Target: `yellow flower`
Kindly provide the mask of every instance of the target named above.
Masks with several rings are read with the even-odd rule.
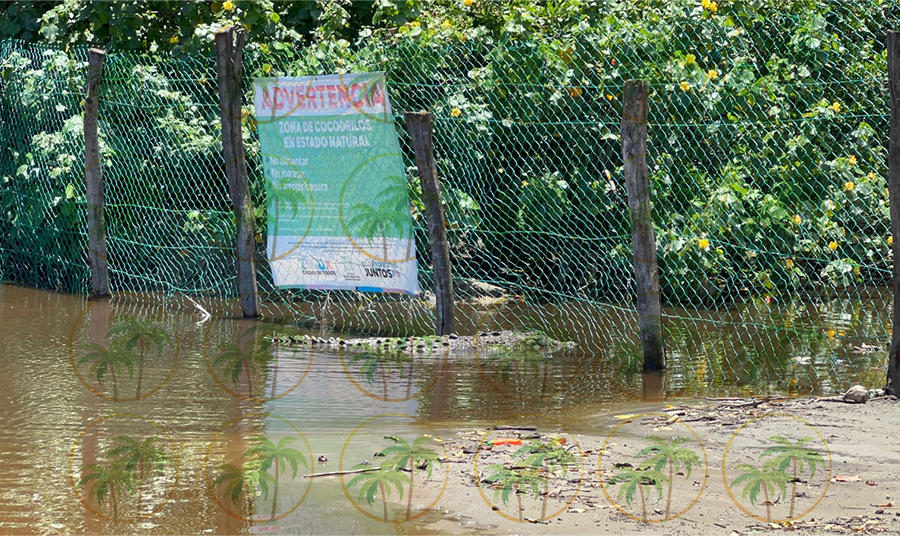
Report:
[[[856,165],[858,161],[857,162],[857,158],[855,155],[851,155],[848,159],[851,165]]]
[[[224,2],[222,8],[226,11],[230,11],[234,9],[234,3],[230,1],[225,1],[227,2]]]
[[[685,59],[684,63],[688,66],[695,65],[696,63],[696,56],[693,54],[688,54],[685,58]]]
[[[855,183],[851,181],[849,181],[844,184],[843,189],[848,192],[854,191],[855,187]]]
[[[577,87],[571,87],[573,88],[568,88],[568,91],[570,95],[574,98],[580,97],[582,95],[583,91],[581,88]]]
[[[260,50],[264,53],[268,53],[269,51],[269,47],[267,44],[263,44],[260,46]]]
[[[829,339],[833,339],[834,338],[836,334],[835,330],[828,330],[826,334]]]
[[[453,117],[459,117],[461,114],[461,112],[459,108],[458,107],[454,107],[451,111],[450,115]]]
[[[719,74],[717,70],[713,69],[707,72],[707,76],[710,80],[714,80],[718,78]]]
[[[707,250],[709,247],[709,241],[706,239],[700,239],[698,242],[698,247],[703,250]]]
[[[833,112],[838,113],[840,112],[842,108],[840,103],[836,101],[830,106],[830,108]]]
[[[799,215],[795,215],[793,218],[793,222],[798,225],[802,223],[803,220],[801,216]]]
[[[611,94],[607,94],[606,97],[608,100],[612,101],[614,98],[615,97]]]
[[[713,1],[712,1],[708,3],[708,7],[707,8],[710,12],[715,13],[717,12],[717,2]]]
[[[420,22],[418,21],[414,21],[409,24],[413,27],[418,27],[420,26]]]
[[[682,91],[686,92],[690,91],[691,87],[691,86],[687,81],[683,81],[680,83],[680,87]]]
[[[876,176],[875,172],[871,172],[866,176],[871,180],[876,180],[877,178],[877,174]]]
[[[701,0],[701,5],[704,9],[708,8],[711,0]]]
[[[169,43],[171,44],[175,44],[179,42],[179,37],[177,36],[173,36],[169,39]]]
[[[836,251],[838,249],[838,245],[837,242],[833,241],[832,241],[828,243],[828,248],[832,250],[832,251]]]
[[[893,244],[893,236],[889,236],[887,239],[887,241],[888,245],[892,246]]]
[[[786,259],[785,264],[786,268],[790,270],[791,269],[794,267],[794,261],[791,259]]]
[[[464,0],[464,5],[467,6],[471,6],[474,2],[474,0]]]
[[[448,20],[444,20],[442,24],[442,26],[444,29],[448,29],[452,27],[452,23]]]

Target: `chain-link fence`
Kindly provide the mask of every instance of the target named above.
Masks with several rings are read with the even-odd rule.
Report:
[[[250,45],[244,56],[244,139],[259,234],[259,282],[267,315],[284,306],[314,324],[383,333],[427,332],[433,324],[427,300],[351,292],[277,291],[266,261],[265,189],[251,97],[253,77],[385,71],[407,169],[422,289],[432,288],[428,244],[414,163],[402,112],[427,109],[435,114],[435,150],[447,214],[460,331],[537,330],[574,342],[626,390],[638,389],[641,360],[637,343],[629,222],[620,148],[621,87],[628,78],[650,81],[649,161],[670,366],[670,393],[739,386],[794,392],[837,389],[856,382],[883,384],[884,345],[890,331],[890,236],[886,155],[889,110],[884,39],[887,29],[900,27],[900,5],[888,1],[876,8],[837,2],[798,15],[773,11],[763,18],[744,19],[712,13],[708,2],[680,19],[648,15],[644,21],[616,21],[553,41],[429,44],[410,39],[398,44],[285,48]],[[235,228],[222,157],[215,58],[108,53],[101,89],[100,132],[112,290],[190,295],[223,300],[236,295],[233,247]],[[4,41],[0,55],[0,279],[75,293],[89,290],[82,125],[87,49],[64,50]]]

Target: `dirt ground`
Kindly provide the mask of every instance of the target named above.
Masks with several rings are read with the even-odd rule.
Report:
[[[900,533],[900,447],[890,426],[900,421],[900,401],[886,398],[874,399],[865,404],[850,404],[828,399],[811,398],[790,400],[724,399],[685,406],[664,406],[656,416],[612,415],[605,434],[572,436],[548,424],[521,430],[464,430],[444,443],[450,453],[450,480],[436,508],[415,525],[402,529],[411,533],[580,534],[746,534],[792,532],[823,534],[858,533]],[[475,478],[475,457],[483,481],[487,465],[510,462],[519,445],[494,445],[487,451],[488,441],[499,439],[525,440],[536,436],[545,441],[556,436],[583,464],[583,477],[577,463],[569,468],[565,477],[557,470],[547,487],[547,521],[540,522],[542,496],[522,495],[524,523],[518,523],[515,494],[506,505],[487,487],[481,495]],[[663,464],[661,474],[672,481],[669,519],[663,519],[670,492],[664,481],[657,491],[652,485],[634,486],[630,505],[618,486],[610,482],[614,475],[638,468],[653,435],[668,442],[681,437],[678,447],[697,454],[682,457],[691,464],[669,469]],[[791,464],[785,464],[784,492],[776,482],[767,505],[761,485],[754,494],[751,483],[742,497],[746,482],[735,479],[755,469],[767,471],[763,463],[779,455],[766,449],[779,445],[779,438],[791,444],[800,443],[808,462],[799,465],[795,481]],[[649,524],[642,522],[641,490]],[[792,491],[794,495],[794,517],[789,519]]]

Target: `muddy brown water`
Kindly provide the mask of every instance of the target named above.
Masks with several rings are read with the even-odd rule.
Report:
[[[435,488],[417,488],[413,514],[432,504],[436,507],[409,525],[382,523],[385,507],[379,500],[359,505],[359,485],[348,492],[337,478],[304,478],[306,474],[349,469],[390,444],[384,437],[448,437],[501,422],[527,422],[531,413],[553,417],[573,434],[605,435],[616,414],[652,411],[673,400],[707,396],[766,394],[830,394],[859,382],[876,388],[883,379],[884,352],[868,351],[863,345],[883,346],[889,329],[890,295],[875,289],[859,299],[770,305],[758,301],[716,313],[670,310],[670,351],[671,369],[666,378],[641,378],[634,339],[621,337],[633,322],[628,312],[560,316],[561,333],[585,333],[576,350],[541,359],[539,349],[520,347],[509,351],[494,345],[480,356],[468,351],[448,356],[443,346],[397,357],[390,368],[366,369],[373,363],[333,346],[274,346],[266,350],[275,358],[269,374],[254,366],[249,330],[259,323],[221,315],[205,321],[195,310],[139,296],[92,303],[78,296],[0,285],[0,509],[0,533],[213,534],[318,533],[428,533],[428,524],[444,514]],[[263,437],[295,449],[305,460],[279,474],[278,492],[248,503],[244,493],[231,502],[225,483],[214,480],[252,457],[244,454]],[[112,475],[116,450],[130,438],[157,453],[156,460],[124,469],[104,490],[97,480],[80,483],[99,464]],[[541,311],[511,304],[506,312],[474,315],[465,330],[515,329],[512,319],[564,311],[564,306]],[[130,317],[156,329],[134,344],[115,346],[109,333]],[[407,497],[393,496],[388,507],[389,519],[403,519]],[[111,353],[121,360],[119,368],[101,365]],[[690,319],[716,318],[714,325]],[[505,379],[499,364],[510,363]],[[239,362],[235,377],[228,367]]]

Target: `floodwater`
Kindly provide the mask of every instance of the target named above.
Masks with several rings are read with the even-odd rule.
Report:
[[[890,294],[875,290],[861,300],[797,304],[750,303],[705,317],[694,312],[669,310],[668,330],[670,369],[667,377],[641,377],[635,341],[626,335],[633,320],[626,314],[601,320],[588,314],[559,333],[586,333],[569,349],[552,352],[531,342],[508,349],[489,343],[480,352],[449,353],[440,341],[426,341],[421,349],[399,352],[389,363],[337,346],[273,343],[255,353],[255,323],[219,313],[208,319],[191,307],[174,307],[146,296],[124,295],[92,303],[82,297],[0,285],[0,514],[0,533],[215,534],[336,533],[427,533],[428,523],[443,515],[438,487],[422,486],[409,507],[414,515],[433,505],[435,509],[407,524],[383,523],[404,518],[408,496],[367,504],[360,481],[348,490],[354,476],[306,478],[309,474],[351,469],[361,462],[379,463],[374,453],[394,443],[388,437],[447,437],[504,422],[528,422],[532,413],[550,417],[572,434],[603,434],[617,413],[651,411],[678,398],[762,394],[830,394],[858,382],[874,387],[883,379],[884,353],[869,348],[883,344],[889,330]],[[266,439],[276,448],[291,449],[264,494],[235,491],[232,468],[250,468]],[[526,317],[525,311],[511,310],[465,327],[489,339],[494,331],[514,328],[509,319]],[[129,445],[141,449],[143,463],[129,464]],[[142,326],[144,338],[133,338],[135,326]],[[262,353],[273,358],[266,364],[256,361]],[[477,522],[459,530],[478,531]],[[531,308],[529,314],[552,314]]]

